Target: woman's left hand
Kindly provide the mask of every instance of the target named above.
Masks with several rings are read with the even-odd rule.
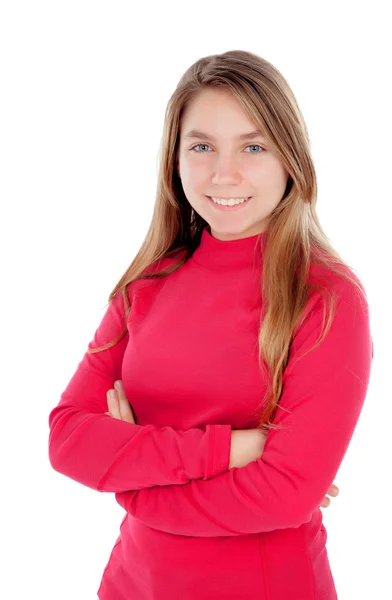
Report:
[[[115,389],[108,390],[107,395],[107,402],[109,410],[105,414],[130,423],[136,424],[135,416],[131,405],[126,397],[122,382],[121,380],[117,380],[114,385]]]

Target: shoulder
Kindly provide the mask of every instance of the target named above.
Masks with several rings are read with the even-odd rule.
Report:
[[[339,274],[323,266],[316,265],[312,265],[310,269],[308,282],[311,290],[314,290],[310,297],[314,300],[320,297],[321,293],[320,289],[325,290],[331,295],[335,296],[338,301],[342,301],[355,304],[357,300],[366,296],[366,290],[359,276],[355,273],[353,269],[346,265],[339,265]]]
[[[339,267],[340,272],[336,273],[325,267],[316,266],[312,265],[309,274],[308,283],[307,298],[305,306],[302,313],[302,317],[296,327],[295,333],[304,326],[312,323],[324,321],[324,317],[332,307],[333,315],[338,317],[347,318],[350,313],[357,314],[358,310],[364,316],[368,318],[369,307],[365,288],[359,276],[349,267],[345,265]]]

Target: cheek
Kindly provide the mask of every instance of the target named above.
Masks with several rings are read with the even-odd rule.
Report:
[[[199,182],[203,183],[208,176],[210,171],[208,166],[206,162],[201,160],[195,161],[189,160],[187,161],[183,161],[181,165],[181,178],[183,183],[195,185]]]
[[[287,177],[283,169],[275,166],[270,168],[266,166],[262,166],[253,173],[254,174],[249,173],[249,180],[251,180],[258,189],[262,190],[266,193],[274,195],[283,193],[286,187]]]
[[[278,190],[282,187],[284,192],[288,178],[288,174],[282,164],[273,157],[272,157],[267,166],[268,168],[265,169],[266,180],[266,184],[273,189]]]

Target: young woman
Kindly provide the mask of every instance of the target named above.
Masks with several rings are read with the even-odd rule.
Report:
[[[366,293],[358,277],[329,243],[316,214],[317,185],[307,128],[293,93],[281,73],[264,59],[242,50],[201,58],[184,73],[167,105],[157,194],[151,226],[138,253],[109,296],[108,307],[76,371],[50,416],[49,458],[54,469],[95,490],[112,493],[126,512],[97,593],[101,600],[245,599],[250,600],[334,600],[337,596],[326,550],[327,535],[319,505],[326,506],[335,489],[331,486],[347,450],[366,397],[373,353]],[[108,392],[120,381],[124,386],[112,400]]]

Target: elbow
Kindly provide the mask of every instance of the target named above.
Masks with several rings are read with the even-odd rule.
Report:
[[[48,456],[51,467],[56,471],[62,473],[61,465],[62,461],[61,454],[62,443],[61,434],[61,427],[58,423],[58,419],[52,420],[52,412],[50,418],[50,425],[49,423],[50,428],[48,440]]]
[[[59,458],[59,454],[57,450],[56,444],[49,440],[48,449],[48,454],[49,462],[52,468],[56,471],[62,473],[60,465],[61,463],[61,459]]]
[[[311,496],[307,497],[305,493],[301,492],[295,495],[295,497],[290,500],[286,506],[285,511],[281,513],[286,515],[286,523],[283,527],[293,528],[297,528],[311,520],[315,511],[319,508],[319,504],[309,500]]]
[[[49,413],[49,426],[48,449],[48,456],[51,467],[58,472],[64,474],[67,469],[65,462],[67,461],[66,454],[67,440],[69,437],[71,432],[74,428],[72,424],[72,417],[76,412],[75,407],[63,406],[57,406]]]
[[[276,502],[275,507],[274,515],[275,524],[272,529],[276,529],[297,528],[311,520],[314,512],[318,508],[314,504],[307,501],[305,494],[302,491],[298,493],[287,494],[285,497],[284,503]]]

